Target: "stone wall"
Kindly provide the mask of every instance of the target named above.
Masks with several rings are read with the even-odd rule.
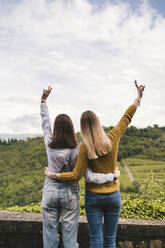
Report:
[[[25,213],[4,211],[0,211],[0,248],[42,248],[42,225],[41,214],[31,213]],[[165,221],[149,220],[120,219],[119,221],[117,237],[117,247],[120,248],[165,248]],[[81,248],[86,248],[90,247],[89,242],[89,238],[87,222],[85,217],[80,216],[79,223],[79,228],[78,241]],[[63,246],[60,242],[60,248]]]

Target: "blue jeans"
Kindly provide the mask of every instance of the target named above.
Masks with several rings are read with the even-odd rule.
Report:
[[[63,243],[64,248],[78,248],[77,239],[78,226],[79,214],[79,198],[78,191],[59,183],[59,184],[51,186],[44,186],[42,202],[42,208],[43,230],[43,238],[44,248],[57,248],[59,243],[58,232],[59,220],[61,216],[62,233],[62,237]]]
[[[86,190],[85,197],[85,206],[86,214],[88,222],[89,232],[90,238],[91,248],[116,248],[116,234],[121,204],[121,198],[120,191],[108,194],[98,194],[90,192]],[[104,216],[104,229],[102,225],[102,220]]]

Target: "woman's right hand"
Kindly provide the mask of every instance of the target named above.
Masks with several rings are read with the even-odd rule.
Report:
[[[46,101],[47,97],[48,97],[52,90],[52,89],[49,85],[48,89],[43,89],[43,93],[41,99],[41,101]]]
[[[60,177],[60,173],[55,173],[51,171],[48,167],[45,167],[45,175],[51,178],[55,178],[59,179]]]
[[[143,95],[143,92],[145,88],[145,86],[143,85],[138,86],[136,79],[134,82],[138,92],[138,100],[142,100],[141,99]]]

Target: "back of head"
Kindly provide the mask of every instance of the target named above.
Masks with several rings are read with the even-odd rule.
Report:
[[[80,122],[81,126],[81,131],[82,137],[87,149],[89,159],[95,159],[110,152],[111,150],[111,142],[110,140],[104,131],[102,127],[98,118],[94,112],[90,111],[85,111],[87,112],[82,113]]]
[[[53,133],[52,141],[49,145],[50,148],[75,148],[77,145],[73,124],[71,119],[68,115],[64,114],[61,114],[57,116],[54,122],[54,126]]]

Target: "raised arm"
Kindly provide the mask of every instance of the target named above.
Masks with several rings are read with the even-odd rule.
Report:
[[[50,121],[48,109],[46,102],[47,97],[48,97],[51,92],[52,88],[49,86],[47,90],[44,90],[43,88],[43,93],[41,98],[40,113],[42,120],[42,128],[44,136],[44,141],[47,146],[49,142],[50,143],[51,138],[52,134]]]
[[[108,133],[108,135],[112,135],[116,137],[116,139],[120,139],[123,134],[130,123],[134,114],[135,113],[137,108],[140,104],[141,99],[143,95],[143,93],[145,86],[143,85],[138,86],[136,79],[134,83],[137,89],[138,95],[138,96],[133,103],[125,112],[124,114],[117,125],[111,130]]]

